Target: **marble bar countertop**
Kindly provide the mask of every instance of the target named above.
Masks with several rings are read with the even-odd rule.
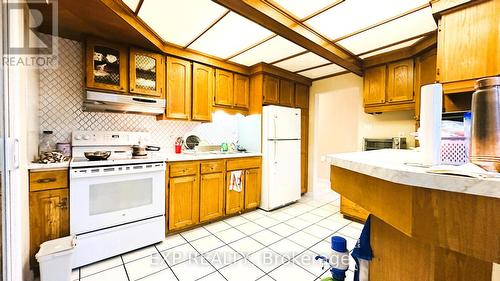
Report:
[[[463,193],[489,197],[500,198],[500,178],[472,178],[460,176],[428,173],[426,168],[407,165],[404,163],[419,163],[419,151],[407,150],[383,149],[385,150],[379,150],[326,155],[326,159],[331,165],[399,184],[453,192]]]
[[[47,170],[62,169],[69,168],[69,165],[70,161],[63,161],[65,162],[57,163],[44,164],[40,163],[29,163],[28,165],[28,169],[31,170]]]
[[[221,159],[236,158],[247,157],[251,157],[262,156],[262,153],[254,153],[248,152],[250,153],[189,153],[173,154],[169,154],[166,156],[167,162],[190,161],[202,160]]]

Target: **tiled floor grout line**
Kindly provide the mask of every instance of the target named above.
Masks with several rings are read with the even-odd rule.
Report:
[[[172,269],[172,268],[168,263],[167,261],[159,250],[155,244],[154,246],[155,248],[160,255],[163,261],[164,261],[168,268],[168,270],[170,270],[176,279],[179,280],[179,279],[175,273]],[[162,271],[160,271],[152,274],[156,274],[158,273]],[[146,276],[142,278],[148,277]]]
[[[186,238],[181,235],[181,236],[198,254],[197,258],[198,257],[200,257],[206,261],[215,271],[202,276],[201,277],[196,279],[197,280],[199,280],[208,276],[209,275],[214,273],[215,272],[219,273],[225,280],[227,280],[223,274],[206,258],[197,250]],[[226,244],[226,243],[216,236],[212,234],[209,230],[205,229],[205,230],[218,239],[223,243]],[[225,246],[220,246],[222,247],[215,248],[218,249],[223,247]],[[208,237],[208,235],[204,237],[202,238]],[[188,260],[184,262],[188,262],[190,260]],[[210,252],[214,250],[209,251]],[[192,240],[195,241],[197,240]]]
[[[120,260],[121,258],[123,269],[124,267],[125,273],[126,275],[128,280],[131,281],[126,267],[125,264],[125,263],[123,259],[122,255],[120,255]]]

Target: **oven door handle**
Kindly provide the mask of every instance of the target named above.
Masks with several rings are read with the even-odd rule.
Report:
[[[70,170],[70,178],[87,178],[103,176],[123,175],[130,174],[145,173],[162,172],[166,171],[165,163],[156,163],[152,164],[134,165],[127,166],[105,167],[76,168]]]

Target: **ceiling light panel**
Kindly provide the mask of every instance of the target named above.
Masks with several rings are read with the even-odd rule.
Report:
[[[283,8],[297,18],[300,19],[307,17],[331,4],[338,2],[340,0],[313,0],[315,1],[307,0],[272,0],[277,4]]]
[[[264,62],[268,63],[282,59],[296,54],[305,51],[305,49],[298,45],[280,36],[277,36],[257,46],[246,51],[229,60],[231,61],[248,66],[250,66],[260,62]]]
[[[139,0],[123,0],[123,1],[131,10],[135,12],[138,4],[139,2]]]
[[[426,8],[403,17],[358,34],[337,42],[342,46],[357,55],[369,51],[401,41],[436,30],[436,24],[432,15],[431,8]]]
[[[419,38],[411,40],[389,47],[376,51],[369,53],[365,55],[360,56],[361,59],[363,59],[377,55],[400,49],[411,46],[412,45],[423,38],[424,37],[419,37]]]
[[[294,72],[328,63],[329,61],[309,51],[308,53],[288,59],[275,64],[274,65],[287,70]]]
[[[193,43],[189,48],[197,51],[225,59],[259,42],[272,35],[272,32],[249,20],[233,12],[228,14]]]
[[[308,25],[321,34],[333,40],[363,29],[409,11],[413,9],[428,3],[428,0],[379,0],[375,1],[371,0],[347,0],[324,12],[306,21]]]
[[[163,40],[181,46],[185,46],[198,36],[225,13],[227,12],[227,9],[209,0],[185,0],[181,1],[173,0],[144,0],[144,1],[139,11],[138,16],[156,32]]]
[[[345,71],[345,69],[335,64],[330,64],[332,65],[328,65],[300,72],[298,74],[305,76],[309,78],[314,79],[325,76],[338,73]]]

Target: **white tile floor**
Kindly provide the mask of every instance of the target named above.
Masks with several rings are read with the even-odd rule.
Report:
[[[130,281],[141,280],[145,281],[192,280],[239,280],[284,280],[288,281],[319,280],[330,275],[327,269],[322,269],[322,264],[314,259],[317,254],[327,255],[330,250],[330,237],[335,234],[347,238],[349,251],[353,248],[362,228],[360,224],[343,219],[339,212],[339,201],[336,195],[326,196],[317,201],[304,196],[298,203],[272,212],[258,210],[168,237],[163,242],[116,257],[74,270],[72,280],[91,281]],[[347,280],[352,280],[354,267],[352,257]],[[153,255],[159,259],[157,264],[152,263]]]

